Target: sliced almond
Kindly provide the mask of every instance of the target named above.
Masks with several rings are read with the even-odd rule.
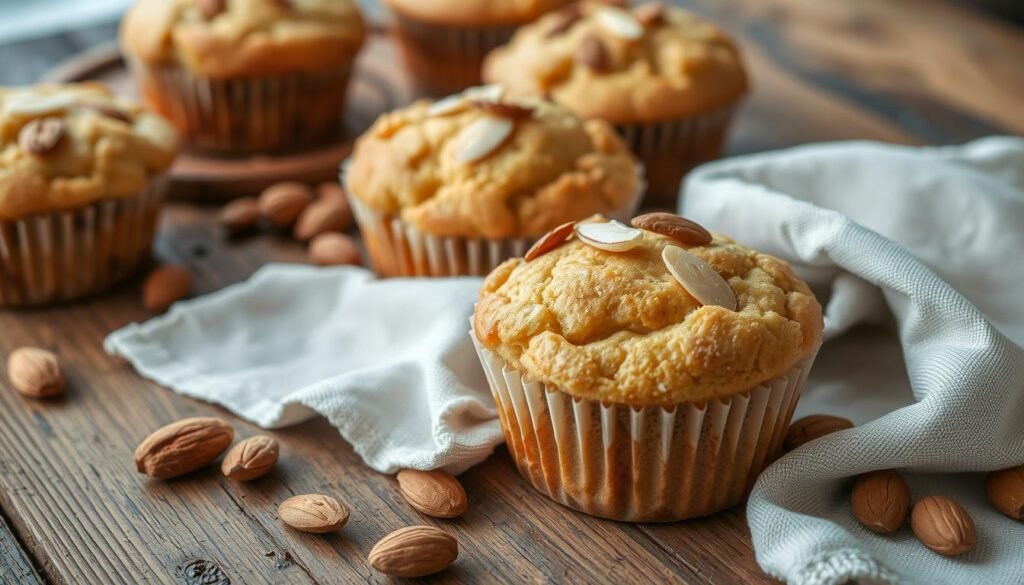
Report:
[[[584,243],[599,249],[612,252],[624,252],[635,248],[642,240],[644,234],[641,230],[627,226],[620,222],[614,220],[601,223],[596,222],[576,224],[575,233]]]
[[[525,261],[529,262],[537,258],[558,247],[567,240],[574,233],[575,222],[567,222],[550,231],[533,244],[524,257]]]
[[[666,267],[684,289],[703,305],[711,305],[723,307],[732,311],[736,310],[737,303],[735,294],[727,282],[712,267],[696,256],[679,247],[670,245],[665,247],[662,254]]]
[[[501,102],[479,101],[473,101],[472,103],[475,107],[492,116],[516,119],[529,118],[532,114],[534,110],[530,107]]]
[[[471,87],[463,91],[461,95],[467,100],[474,101],[483,101],[498,102],[504,97],[505,91],[503,86],[496,84]]]
[[[595,18],[598,24],[609,33],[618,38],[629,41],[640,39],[644,33],[644,28],[633,15],[626,11],[618,8],[608,7],[603,7],[596,12]]]
[[[18,135],[18,143],[22,150],[37,156],[44,156],[56,150],[64,139],[66,132],[66,126],[63,119],[55,117],[46,117],[32,120],[23,126]]]
[[[514,121],[507,118],[484,115],[479,118],[463,129],[456,140],[456,159],[464,163],[472,163],[481,160],[499,148],[512,134],[514,127]]]
[[[4,100],[3,111],[7,114],[25,116],[35,116],[59,113],[77,104],[77,98],[67,93],[61,93],[50,95],[42,95],[31,92],[19,92],[10,95]]]
[[[441,99],[431,104],[427,111],[427,115],[433,117],[438,117],[445,116],[465,110],[469,106],[468,101],[463,94],[455,94]]]

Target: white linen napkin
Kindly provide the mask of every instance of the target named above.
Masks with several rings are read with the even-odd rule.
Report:
[[[860,426],[822,438],[783,457],[762,474],[748,502],[748,517],[759,564],[770,574],[799,585],[844,583],[854,579],[929,584],[1024,584],[1024,524],[999,515],[984,499],[982,472],[1024,463],[1024,232],[1024,140],[993,137],[955,148],[911,148],[868,143],[817,145],[723,161],[702,167],[687,179],[681,212],[748,245],[791,261],[826,301],[826,339],[796,414],[831,413],[851,418]],[[916,541],[908,527],[886,537],[861,528],[849,511],[850,478],[865,471],[893,468],[907,471],[914,499],[933,494],[950,496],[968,509],[978,526],[978,546],[957,558],[943,558]],[[884,321],[892,314],[896,326],[852,329],[859,323]]]

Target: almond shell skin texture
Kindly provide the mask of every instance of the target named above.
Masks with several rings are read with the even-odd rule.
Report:
[[[213,461],[230,446],[234,436],[234,429],[225,422],[217,418],[209,417],[198,417],[181,420],[170,424],[154,432],[141,443],[135,453],[134,459],[138,471],[157,479],[168,479],[180,476],[199,469]]]
[[[468,507],[468,499],[462,484],[451,474],[442,470],[425,471],[407,469],[399,471],[397,478],[402,495],[413,508],[426,515],[437,518],[455,518],[465,512]]]
[[[831,415],[810,415],[792,422],[784,440],[784,447],[786,451],[792,450],[815,439],[837,431],[849,429],[854,427],[853,423],[847,419]]]
[[[56,355],[47,350],[33,347],[25,347],[14,350],[8,357],[8,377],[15,390],[25,396],[36,398],[47,398],[57,396],[63,392],[65,385],[65,378]]]
[[[911,507],[911,495],[909,487],[904,478],[897,472],[890,470],[883,470],[863,474],[856,480],[851,495],[851,511],[861,524],[873,532],[884,534],[895,532],[905,523]]]
[[[222,473],[228,478],[240,481],[250,481],[263,476],[271,471],[279,458],[279,444],[275,439],[262,435],[258,435],[241,441],[229,450],[222,464]]]
[[[165,265],[155,269],[146,279],[143,285],[143,305],[148,309],[155,312],[162,312],[169,308],[172,304],[189,296],[192,288],[192,276],[184,267],[173,265]]]
[[[1020,521],[1024,521],[1024,465],[993,472],[986,477],[985,484],[985,489],[988,500],[995,508],[1008,517]]]
[[[279,518],[288,525],[300,531],[311,533],[327,533],[341,529],[348,522],[350,515],[350,510],[345,504],[332,497],[319,494],[306,494],[294,496],[286,500],[279,506],[278,511]]]
[[[965,553],[974,547],[977,537],[975,524],[967,511],[957,503],[943,496],[928,496],[918,501],[914,506],[911,515],[911,524],[913,532],[922,543],[935,552],[944,556],[955,556]]]
[[[292,226],[300,215],[313,200],[312,191],[307,185],[296,182],[284,182],[269,186],[260,195],[258,201],[261,213],[273,225],[280,228],[286,228]]]
[[[422,577],[440,572],[454,563],[458,556],[458,544],[454,537],[439,529],[428,526],[409,526],[395,531],[382,538],[369,553],[368,560],[371,566],[378,571],[390,576],[410,578]]]

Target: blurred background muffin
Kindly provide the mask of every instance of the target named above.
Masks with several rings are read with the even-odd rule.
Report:
[[[596,2],[585,2],[564,8],[520,29],[509,45],[496,49],[487,58],[482,71],[485,81],[504,85],[512,95],[545,95],[583,117],[603,119],[615,124],[646,168],[649,186],[647,202],[673,207],[682,175],[691,168],[721,155],[735,106],[747,90],[747,78],[736,45],[716,26],[688,12],[658,3],[648,3],[628,10]]]
[[[126,14],[120,30],[121,46],[133,70],[145,102],[172,121],[181,130],[189,146],[204,150],[230,153],[275,150],[306,145],[338,134],[351,66],[364,40],[364,24],[358,9],[352,0],[140,0]]]
[[[604,122],[581,120],[562,107],[535,97],[503,101],[499,87],[474,88],[437,102],[422,101],[383,116],[358,141],[342,178],[375,269],[382,275],[449,276],[467,274],[484,275],[506,258],[523,255],[536,237],[561,224],[597,213],[628,217],[635,208],[640,192],[640,169],[615,131]]]
[[[382,0],[394,13],[397,25],[396,36],[404,57],[420,91],[437,96],[447,95],[480,83],[480,66],[486,53],[509,41],[517,27],[530,22],[547,12],[568,4],[571,0]]]
[[[174,129],[165,120],[115,96],[97,83],[10,88],[0,88],[0,293],[0,307],[36,305],[80,297],[106,289],[132,272],[148,258],[164,189],[161,174],[169,167],[178,149]]]

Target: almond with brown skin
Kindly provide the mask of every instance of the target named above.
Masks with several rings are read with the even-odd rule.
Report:
[[[310,243],[308,253],[310,260],[315,264],[321,266],[346,265],[358,265],[362,262],[358,247],[352,238],[344,234],[329,232],[314,237]]]
[[[786,451],[792,450],[808,442],[834,432],[855,427],[850,420],[844,418],[830,415],[810,415],[793,422],[790,427],[784,439],[784,447]]]
[[[192,285],[192,276],[184,267],[173,265],[164,265],[151,272],[146,279],[143,285],[143,305],[151,311],[162,312],[175,302],[189,296]]]
[[[228,478],[240,481],[249,481],[263,476],[270,472],[278,460],[279,456],[279,446],[277,440],[264,435],[258,435],[241,441],[229,450],[222,463],[222,473]]]
[[[261,193],[258,201],[260,210],[273,226],[284,228],[292,226],[299,216],[313,200],[310,188],[304,184],[290,181],[275,184],[270,186]]]
[[[316,188],[317,200],[329,200],[344,208],[345,212],[345,221],[342,230],[346,230],[352,225],[353,221],[351,207],[343,189],[339,183],[333,181],[329,181],[318,184]]]
[[[327,232],[340,231],[344,229],[347,221],[350,217],[349,210],[333,198],[324,198],[317,200],[308,206],[299,217],[294,229],[294,237],[301,241],[307,241],[316,236]]]
[[[928,496],[920,500],[914,505],[911,515],[911,526],[914,533],[923,544],[935,552],[945,556],[956,556],[973,549],[977,539],[975,523],[967,511],[962,506],[948,498],[941,496]]]
[[[394,531],[378,541],[369,554],[368,561],[375,570],[390,576],[409,578],[421,577],[440,572],[454,563],[458,556],[458,544],[454,537],[439,529],[428,526],[411,526]]]
[[[670,237],[688,246],[702,246],[711,243],[713,239],[712,235],[707,230],[697,223],[674,214],[663,212],[654,212],[637,216],[631,220],[631,224],[635,227]]]
[[[575,222],[567,222],[550,231],[533,244],[524,256],[524,260],[528,262],[533,260],[541,256],[558,247],[572,236],[574,232]]]
[[[451,474],[443,470],[424,471],[409,469],[398,471],[397,479],[401,493],[408,503],[416,510],[428,516],[439,518],[454,518],[465,512],[468,506],[468,501],[466,493],[460,482]]]
[[[23,395],[35,398],[47,398],[62,394],[65,384],[65,378],[56,355],[48,350],[32,347],[22,347],[12,352],[8,358],[8,376],[14,389]]]
[[[1024,465],[989,473],[985,481],[985,490],[990,503],[998,510],[1012,519],[1024,521]]]
[[[851,496],[851,510],[860,523],[873,532],[885,534],[898,530],[905,522],[911,506],[911,496],[908,484],[900,474],[890,469],[862,474],[855,482]]]
[[[196,417],[177,421],[154,432],[139,445],[134,454],[134,460],[138,471],[157,479],[167,479],[180,476],[204,467],[215,459],[229,447],[234,437],[234,429],[221,419],[210,417]]]
[[[278,511],[279,518],[288,525],[300,531],[312,533],[326,533],[338,530],[348,522],[350,515],[350,510],[345,504],[332,497],[320,494],[306,494],[292,497],[286,500],[279,506]]]
[[[22,150],[37,156],[45,156],[56,150],[60,145],[66,133],[66,126],[62,118],[50,117],[33,119],[23,126],[18,135],[18,143]]]
[[[226,0],[200,0],[198,4],[201,14],[205,20],[211,20],[226,10]]]
[[[576,60],[588,68],[596,72],[603,72],[608,70],[610,65],[610,59],[607,48],[602,40],[598,37],[594,35],[588,35],[581,43],[576,53]]]
[[[653,2],[638,6],[633,9],[633,15],[642,26],[649,28],[663,25],[666,21],[666,10],[664,5],[660,2]]]
[[[218,222],[230,235],[235,236],[250,231],[257,226],[261,213],[257,199],[252,197],[242,197],[234,200],[225,205],[218,214]]]

